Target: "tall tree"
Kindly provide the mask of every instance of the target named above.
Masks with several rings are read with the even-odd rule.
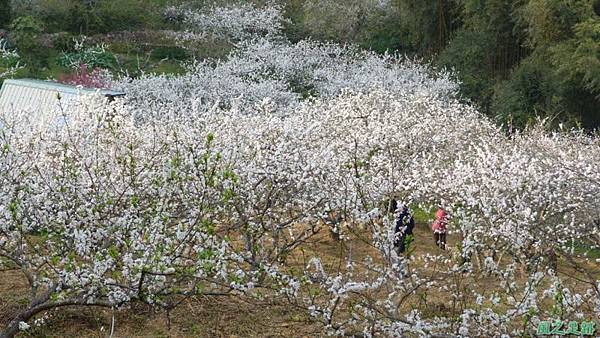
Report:
[[[9,0],[0,0],[0,29],[5,29],[9,26],[12,19],[12,14],[11,1]]]
[[[594,0],[531,0],[514,13],[518,29],[526,33],[525,43],[533,52],[525,61],[528,66],[516,68],[507,85],[499,87],[514,89],[507,91],[502,90],[497,93],[497,101],[494,105],[500,107],[503,101],[510,102],[515,100],[511,96],[517,95],[528,99],[521,103],[521,111],[514,111],[510,114],[551,116],[558,121],[569,119],[586,128],[596,128],[600,126],[600,115],[597,108],[600,104],[600,21],[594,9]],[[537,65],[533,68],[543,71],[537,73],[543,75],[536,78],[538,82],[536,95],[522,95],[530,91],[531,85],[520,79],[532,69],[531,65]],[[507,109],[502,109],[507,113]]]
[[[451,37],[453,32],[461,26],[460,7],[458,2],[449,0],[424,1],[414,0],[395,0],[394,3],[400,14],[400,20],[399,24],[404,27],[408,33],[408,37],[415,52],[421,54],[428,55],[439,52],[446,46]]]

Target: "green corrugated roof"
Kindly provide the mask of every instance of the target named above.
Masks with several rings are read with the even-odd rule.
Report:
[[[65,104],[75,99],[80,95],[89,95],[97,92],[108,97],[121,96],[125,94],[118,91],[78,87],[47,81],[28,79],[22,79],[14,80],[10,79],[4,81],[0,93],[0,112],[7,112],[13,110],[30,110],[33,112],[42,113],[49,112],[57,108],[62,104]]]
[[[126,94],[124,92],[102,89],[88,88],[68,85],[50,81],[31,79],[8,79],[3,82],[2,88],[7,85],[12,85],[43,89],[56,91],[64,93],[74,94],[83,93],[94,93],[97,91],[107,96],[121,96]],[[1,90],[0,93],[1,96]]]

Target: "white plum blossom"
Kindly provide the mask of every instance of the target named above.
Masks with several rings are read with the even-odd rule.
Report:
[[[24,331],[28,330],[30,327],[30,325],[25,322],[22,322],[22,321],[18,323],[19,330]]]
[[[223,7],[215,6],[209,6],[201,11],[183,7],[176,7],[170,6],[165,9],[165,17],[171,20],[181,20],[190,30],[186,33],[193,32],[209,33],[218,37],[229,39],[235,42],[252,38],[256,36],[275,37],[281,36],[283,25],[286,20],[279,5],[272,3],[263,7],[258,7],[251,3],[232,6]]]
[[[13,76],[18,70],[23,68],[20,62],[20,57],[16,50],[12,50],[7,48],[7,41],[0,38],[0,67],[3,68],[0,72],[0,79],[7,78]]]
[[[376,54],[337,44],[306,41],[293,44],[278,36],[282,14],[276,6],[262,9],[248,5],[182,14],[197,28],[239,40],[227,59],[193,62],[184,76],[146,75],[138,79],[121,79],[115,84],[127,91],[127,98],[108,104],[102,97],[89,97],[33,120],[27,111],[5,112],[0,121],[0,266],[18,267],[30,284],[32,296],[25,310],[14,318],[2,334],[14,335],[25,322],[55,307],[92,305],[119,308],[136,301],[168,309],[181,299],[197,295],[243,294],[260,298],[277,297],[306,310],[328,335],[397,336],[499,336],[534,335],[520,323],[536,323],[558,313],[565,319],[600,315],[600,286],[596,262],[587,255],[600,248],[600,138],[577,131],[548,132],[540,125],[520,132],[506,133],[473,107],[458,100],[457,86],[448,75],[402,57]],[[450,254],[399,255],[393,250],[394,218],[383,210],[391,197],[411,207],[445,206],[452,216],[450,231],[459,244]],[[325,227],[331,227],[347,249],[334,269],[317,254],[298,263],[299,250]],[[352,250],[358,238],[370,248],[362,254]]]

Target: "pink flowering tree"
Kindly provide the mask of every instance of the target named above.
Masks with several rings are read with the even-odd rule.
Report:
[[[117,61],[114,55],[109,52],[104,44],[100,44],[93,46],[89,46],[86,42],[86,37],[79,39],[74,39],[74,52],[62,53],[57,62],[65,67],[70,68],[74,73],[62,75],[59,79],[59,82],[67,84],[92,88],[110,88],[112,80],[112,75],[110,70],[115,68]]]
[[[95,68],[90,70],[87,65],[82,63],[76,71],[72,74],[67,74],[59,76],[59,82],[71,85],[78,86],[82,86],[88,88],[99,88],[106,89],[111,87],[111,79],[110,72],[99,68]]]

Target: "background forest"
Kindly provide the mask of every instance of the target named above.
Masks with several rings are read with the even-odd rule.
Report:
[[[461,86],[462,99],[475,103],[481,110],[507,126],[521,128],[539,117],[549,118],[554,124],[575,125],[591,130],[600,126],[600,0],[351,0],[284,0],[287,22],[285,32],[291,42],[308,39],[354,44],[381,53],[396,53],[423,60],[438,68],[452,69]],[[84,34],[92,45],[102,46],[86,50],[94,61],[90,67],[110,70],[114,74],[127,74],[134,77],[147,72],[182,73],[181,62],[210,57],[225,57],[232,44],[213,40],[184,46],[170,38],[165,32],[181,29],[177,14],[168,10],[173,4],[201,8],[215,1],[118,0],[0,0],[0,34],[16,47],[26,66],[15,76],[69,80],[78,73],[85,72],[77,63],[85,58],[86,51],[78,47],[73,38]],[[222,5],[233,1],[216,1]],[[265,1],[252,1],[259,5]]]
[[[40,78],[89,87],[117,89],[127,94],[109,103],[101,93],[73,98],[18,103],[3,91],[0,107],[0,337],[296,337],[300,336],[415,337],[532,337],[550,334],[552,328],[577,336],[596,335],[600,316],[600,225],[599,42],[598,0],[473,1],[468,0],[258,0],[254,1],[110,0],[1,0],[0,78]]]

